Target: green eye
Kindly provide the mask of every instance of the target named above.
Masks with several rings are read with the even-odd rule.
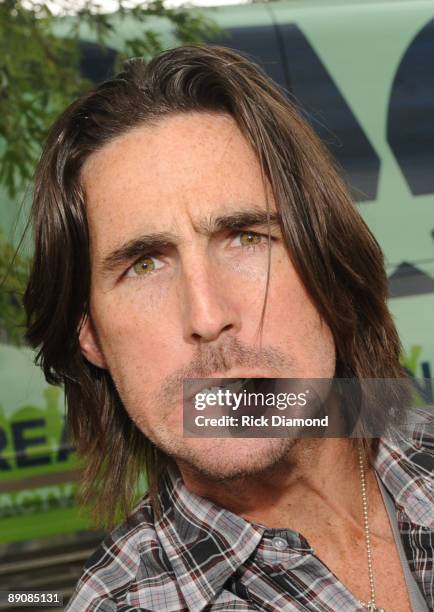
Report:
[[[253,246],[261,243],[262,236],[253,232],[241,232],[240,235],[240,242],[242,246]]]
[[[132,269],[136,275],[145,275],[155,270],[156,267],[153,258],[149,256],[145,256],[133,265]]]

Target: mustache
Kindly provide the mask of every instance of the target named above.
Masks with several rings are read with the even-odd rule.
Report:
[[[193,358],[189,364],[172,373],[163,380],[160,395],[162,403],[171,402],[177,397],[182,389],[184,379],[192,379],[211,378],[215,373],[224,374],[234,368],[255,368],[255,370],[262,368],[278,372],[284,369],[288,371],[292,364],[287,355],[274,347],[253,348],[241,343],[237,338],[232,338],[217,347],[213,346],[203,346],[198,348]]]

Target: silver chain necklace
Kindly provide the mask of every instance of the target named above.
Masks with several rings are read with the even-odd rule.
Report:
[[[368,515],[368,501],[365,471],[365,465],[362,441],[360,440],[358,445],[359,461],[361,489],[363,513],[364,531],[367,554],[368,566],[368,571],[370,590],[370,599],[368,603],[363,602],[359,600],[360,604],[369,612],[385,612],[385,610],[376,606],[376,602],[374,578],[372,558],[371,540],[370,533]]]

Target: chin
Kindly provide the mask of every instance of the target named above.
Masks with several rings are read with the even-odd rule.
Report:
[[[276,438],[192,438],[184,439],[180,448],[162,449],[176,461],[210,480],[217,481],[235,479],[253,476],[271,468],[279,462],[286,459],[294,442],[294,439]]]

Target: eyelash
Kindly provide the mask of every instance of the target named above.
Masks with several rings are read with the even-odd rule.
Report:
[[[240,246],[244,250],[254,250],[263,246],[268,245],[268,234],[265,234],[248,230],[239,230],[232,233],[232,239],[243,234],[250,234],[254,236],[258,236],[265,239],[265,241],[259,244]],[[144,259],[149,258],[158,258],[161,254],[157,252],[150,252],[143,254],[132,263],[127,269],[124,274],[124,276],[128,276],[128,274],[134,267],[137,264]],[[270,235],[270,241],[272,242],[278,239]],[[151,275],[156,271],[152,271],[147,275]],[[139,278],[139,274],[137,276],[132,278]]]

